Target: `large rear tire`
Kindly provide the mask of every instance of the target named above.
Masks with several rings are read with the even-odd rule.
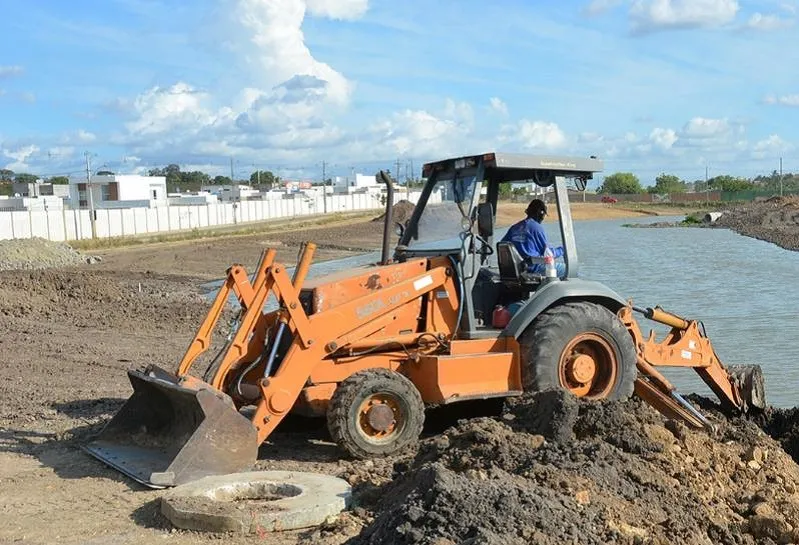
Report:
[[[603,306],[587,302],[574,302],[551,308],[537,317],[523,334],[520,340],[522,347],[522,378],[525,391],[540,391],[550,389],[567,390],[578,397],[593,400],[620,400],[629,398],[633,393],[637,371],[636,366],[637,354],[631,335],[617,316]]]
[[[328,430],[336,443],[354,457],[359,459],[388,456],[401,452],[417,442],[423,427],[425,415],[423,402],[419,391],[411,381],[399,373],[386,369],[370,369],[355,373],[340,383],[332,396],[327,413]]]

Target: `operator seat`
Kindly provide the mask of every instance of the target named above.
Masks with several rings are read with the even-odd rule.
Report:
[[[543,281],[543,276],[527,272],[528,263],[544,262],[542,258],[529,258],[526,262],[521,256],[511,241],[507,241],[497,243],[497,261],[501,283],[511,286],[531,285],[536,286]]]

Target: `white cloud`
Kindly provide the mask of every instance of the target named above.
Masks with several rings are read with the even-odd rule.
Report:
[[[115,103],[117,109],[127,114],[126,133],[115,137],[115,143],[128,146],[136,154],[150,154],[177,147],[188,153],[212,155],[237,155],[255,150],[276,149],[285,157],[297,157],[301,150],[330,146],[340,142],[345,133],[331,121],[348,106],[354,84],[327,64],[315,59],[305,43],[301,26],[306,14],[343,19],[354,19],[361,16],[368,7],[368,0],[229,0],[228,20],[218,22],[220,33],[223,26],[230,40],[227,46],[234,56],[240,88],[223,95],[200,89],[186,81],[151,88],[132,100],[118,99]],[[472,116],[469,104],[453,102],[447,106],[460,116]]]
[[[96,136],[94,133],[81,129],[80,129],[75,133],[74,137],[77,142],[84,143],[90,143],[96,141]]]
[[[41,149],[37,146],[32,144],[20,146],[15,149],[1,149],[3,155],[14,160],[13,162],[6,164],[4,168],[17,172],[23,172],[31,169],[28,160]]]
[[[237,0],[232,15],[234,24],[238,30],[233,47],[240,53],[257,75],[256,81],[261,89],[267,91],[298,76],[310,76],[324,83],[323,96],[341,105],[348,102],[352,86],[345,77],[325,63],[316,60],[306,45],[301,27],[306,11],[306,3],[302,0]],[[360,6],[366,7],[366,1],[346,1],[316,0],[308,3],[308,8],[315,7],[318,15],[331,14],[337,17],[355,17]]]
[[[134,120],[126,124],[127,129],[136,136],[143,136],[167,133],[181,129],[194,130],[210,123],[212,116],[204,106],[204,102],[209,98],[208,94],[198,91],[188,84],[180,81],[168,88],[154,87],[139,95],[132,103],[132,108],[137,115]]]
[[[379,123],[365,134],[365,139],[357,139],[353,145],[348,144],[348,148],[366,158],[377,158],[389,156],[415,156],[440,157],[454,154],[461,155],[469,144],[474,125],[471,107],[465,103],[459,103],[447,98],[442,112],[438,113],[421,110],[406,110],[393,114],[390,118]]]
[[[567,141],[565,133],[556,123],[538,120],[532,121],[524,119],[510,129],[510,140],[514,141],[526,149],[534,149],[551,150],[563,147]],[[508,131],[509,127],[504,130]]]
[[[334,19],[353,20],[358,19],[364,15],[368,8],[368,0],[307,0],[307,7],[309,12],[313,15],[326,17]]]
[[[666,150],[671,148],[679,138],[673,129],[655,128],[650,132],[649,139],[653,144],[661,149]]]
[[[792,94],[790,95],[784,95],[780,96],[770,95],[764,98],[765,104],[790,106],[795,107],[799,107],[799,94]]]
[[[765,15],[758,12],[753,14],[748,20],[745,26],[747,28],[755,30],[768,31],[776,30],[793,26],[794,22],[792,19],[785,19],[775,15]]]
[[[634,30],[640,32],[654,31],[673,28],[694,28],[723,26],[734,20],[740,8],[737,0],[634,0],[630,10],[630,16]]]
[[[5,78],[21,75],[23,72],[23,67],[16,65],[7,65],[3,66],[0,66],[0,79]]]
[[[504,116],[508,116],[508,109],[507,105],[504,101],[497,97],[491,97],[489,100],[490,108],[491,110]]]
[[[31,104],[36,102],[36,96],[34,93],[30,92],[24,92],[19,95],[19,98],[23,101],[27,103],[31,103]]]
[[[470,104],[462,101],[458,102],[448,98],[445,100],[444,116],[455,121],[471,124],[474,119],[473,110]]]
[[[730,133],[731,129],[730,123],[725,119],[714,119],[699,117],[694,117],[686,123],[683,129],[683,133],[686,137],[698,139],[712,138],[716,138]]]
[[[775,157],[782,153],[790,151],[795,148],[792,144],[786,141],[776,134],[773,134],[765,139],[759,141],[752,147],[752,155],[754,158],[761,159],[771,157]]]

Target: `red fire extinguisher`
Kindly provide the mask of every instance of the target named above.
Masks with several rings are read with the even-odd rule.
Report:
[[[492,315],[492,326],[495,328],[505,328],[509,322],[511,317],[511,313],[507,308],[502,305],[497,305],[494,309]]]

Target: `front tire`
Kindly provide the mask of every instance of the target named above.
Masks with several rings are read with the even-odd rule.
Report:
[[[386,369],[370,369],[355,373],[340,383],[332,396],[327,414],[328,429],[333,440],[356,459],[387,456],[399,453],[417,442],[423,427],[425,415],[423,402],[419,391],[411,381],[399,373]]]
[[[566,390],[578,397],[593,400],[621,400],[629,398],[633,393],[637,371],[636,367],[637,353],[631,336],[618,317],[605,307],[590,302],[573,302],[551,308],[537,317],[523,334],[520,340],[522,347],[522,378],[525,391],[540,391],[550,389]]]

